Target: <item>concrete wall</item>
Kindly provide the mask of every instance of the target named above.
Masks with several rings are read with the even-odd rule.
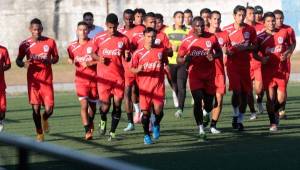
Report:
[[[1,9],[0,14],[0,25],[1,29],[0,34],[0,44],[7,46],[12,57],[16,57],[19,43],[30,35],[28,28],[29,21],[36,16],[42,20],[44,27],[44,34],[51,37],[55,38],[57,41],[61,55],[65,55],[66,53],[65,49],[68,43],[74,39],[76,25],[82,18],[82,14],[87,11],[92,11],[95,15],[95,24],[103,26],[107,9],[107,5],[106,0],[1,0],[0,3]],[[232,10],[237,4],[246,5],[248,1],[246,0],[162,0],[108,0],[108,8],[109,12],[114,12],[121,16],[123,10],[127,8],[132,8],[140,7],[144,8],[148,11],[158,12],[163,14],[167,24],[171,24],[173,12],[177,10],[184,10],[188,8],[194,12],[194,15],[199,15],[200,8],[208,7],[222,12],[222,26],[232,22]],[[264,7],[265,11],[271,11],[275,9],[283,9],[286,14],[286,23],[293,25],[297,33],[297,36],[300,37],[300,1],[290,0],[273,0],[272,2],[268,0],[251,0],[249,5],[254,6],[259,4]],[[298,45],[297,49],[299,50],[300,46]]]

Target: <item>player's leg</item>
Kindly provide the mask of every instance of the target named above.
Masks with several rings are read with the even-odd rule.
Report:
[[[178,65],[176,64],[172,64],[168,66],[170,67],[171,78],[172,88],[173,86],[172,91],[172,93],[174,106],[176,109],[179,105],[178,98],[178,92],[177,77]],[[178,117],[177,115],[174,116]]]
[[[41,122],[41,112],[40,114],[41,105],[37,104],[32,104],[32,114],[36,129],[37,136],[37,140],[38,142],[42,142],[44,140],[44,136]]]
[[[237,122],[238,128],[239,131],[243,131],[244,129],[243,120],[244,122],[244,117],[246,110],[247,106],[247,102],[249,91],[243,91],[245,92],[241,92],[240,95],[240,99],[239,114]]]
[[[6,110],[6,97],[5,90],[4,92],[0,92],[0,132],[2,132],[4,128],[4,122]]]
[[[188,73],[187,72],[185,65],[180,65],[178,66],[177,75],[177,90],[178,104],[177,112],[175,114],[176,117],[181,117],[183,112],[185,102],[186,94],[186,85]]]
[[[206,92],[204,92],[203,100],[204,106],[201,107],[207,112],[206,116],[204,113],[203,117],[204,115],[203,120],[203,126],[206,127],[207,127],[210,121],[210,114],[213,109],[213,105],[214,95],[212,95]]]
[[[216,134],[220,133],[219,129],[218,131],[216,127],[216,126],[219,119],[220,115],[222,111],[223,101],[223,94],[217,92],[215,97],[215,101],[214,106],[212,113],[212,117],[211,121],[210,128],[211,133]]]
[[[92,139],[92,137],[89,125],[88,112],[88,98],[86,97],[80,97],[79,100],[81,107],[80,112],[83,128],[84,126],[85,134],[85,139],[88,140]]]
[[[43,129],[45,133],[49,133],[49,125],[48,120],[53,113],[53,105],[45,105],[44,110],[45,108],[44,113],[42,119],[42,123]]]
[[[277,91],[277,100],[276,113],[278,113],[279,118],[286,118],[286,114],[280,115],[280,111],[282,111],[285,107],[287,96],[287,84],[286,80],[282,79],[278,79],[277,82],[278,86]]]
[[[270,131],[277,131],[277,124],[275,112],[276,98],[276,92],[274,87],[269,87],[267,91],[266,90],[267,98],[267,110],[270,122]]]
[[[194,100],[194,104],[193,109],[194,116],[197,126],[199,129],[199,131],[200,139],[204,140],[206,139],[206,135],[204,130],[203,121],[202,101],[204,97],[204,94],[202,90],[192,90],[191,92]]]
[[[233,107],[233,112],[232,125],[233,129],[237,129],[238,127],[237,121],[238,121],[239,112],[240,98],[240,93],[242,92],[234,90],[233,90],[231,99],[232,109]]]
[[[258,117],[257,116],[254,103],[254,97],[253,92],[251,92],[248,94],[247,103],[248,104],[250,111],[251,115],[250,116],[250,120],[254,120]]]
[[[121,116],[121,112],[122,112],[121,110],[122,98],[115,96],[114,97],[113,104],[113,108],[114,108],[111,114],[112,119],[111,126],[110,134],[108,135],[110,135],[109,140],[113,140],[111,139],[115,138],[115,132],[119,123]]]
[[[136,81],[134,81],[131,89],[131,98],[133,103],[134,111],[135,112],[134,115],[134,123],[141,123],[141,114],[142,116],[139,102],[139,89]]]
[[[42,85],[41,83],[41,89],[39,90],[40,92],[40,97],[43,101],[45,107],[43,108],[45,109],[43,114],[42,117],[42,126],[45,133],[48,133],[49,131],[49,121],[48,121],[50,117],[51,117],[53,113],[54,103],[54,94],[53,85]]]
[[[128,85],[129,86],[125,86],[125,92],[124,90],[125,98],[125,110],[127,114],[128,124],[126,128],[125,127],[124,131],[129,131],[134,130],[133,113],[133,105],[131,96],[132,92],[132,86]]]
[[[264,108],[262,102],[263,97],[264,93],[263,89],[263,85],[262,72],[261,68],[257,69],[256,68],[255,74],[254,87],[256,96],[257,108],[259,113],[262,114],[264,110]]]

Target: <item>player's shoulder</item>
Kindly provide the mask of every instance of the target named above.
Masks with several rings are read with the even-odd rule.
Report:
[[[103,39],[104,39],[108,36],[107,35],[106,31],[102,31],[104,32],[97,33],[94,38],[94,40]]]
[[[7,48],[1,45],[0,46],[0,51],[7,51]]]
[[[144,54],[145,47],[144,49],[144,47],[140,47],[142,48],[139,48],[133,52],[133,56],[139,56]]]
[[[182,40],[182,44],[187,43],[191,43],[193,41],[194,37],[193,35],[189,35]]]
[[[77,46],[78,44],[78,40],[75,40],[73,41],[68,44],[68,48],[73,48]]]
[[[234,30],[234,25],[232,24],[228,24],[230,25],[224,26],[222,30],[224,31],[228,31],[227,32],[232,30],[233,28]]]
[[[32,41],[31,37],[30,37],[26,39],[22,41],[21,40],[20,46],[24,46],[22,47],[26,46],[30,46],[30,43],[32,43]]]

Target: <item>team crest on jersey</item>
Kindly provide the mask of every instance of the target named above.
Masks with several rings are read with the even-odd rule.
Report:
[[[278,43],[281,44],[283,43],[283,37],[279,36],[278,39]]]
[[[222,45],[224,42],[223,38],[218,38],[218,43]]]
[[[86,52],[88,53],[86,54],[91,54],[92,52],[92,47],[87,47]]]
[[[162,53],[160,53],[162,52],[158,53],[158,59],[161,60],[162,58]]]
[[[211,46],[211,41],[206,41],[205,44],[206,42],[206,47],[210,48]]]
[[[244,36],[245,39],[249,39],[250,37],[250,33],[249,32],[245,32],[244,35]]]
[[[161,41],[160,39],[155,39],[154,45],[155,44],[156,45],[160,45]]]
[[[120,50],[123,46],[124,45],[123,42],[118,42],[118,48],[120,48]]]
[[[49,50],[49,46],[48,45],[44,45],[43,48],[44,52],[48,52]]]

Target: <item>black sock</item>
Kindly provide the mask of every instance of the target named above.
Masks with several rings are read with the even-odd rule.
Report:
[[[216,128],[217,122],[217,120],[213,120],[212,118],[210,126]]]
[[[149,115],[143,114],[142,119],[141,121],[143,126],[145,136],[146,135],[150,135],[149,129],[150,117]]]
[[[85,133],[86,133],[90,130],[88,125],[84,125]]]
[[[121,115],[121,110],[116,110],[115,113],[112,113],[112,117],[111,132],[114,133],[115,133],[115,131],[118,125]]]
[[[95,116],[92,117],[88,116],[88,122],[89,124],[93,123],[94,117]]]
[[[33,112],[32,114],[36,129],[37,133],[42,134],[43,132],[41,122],[41,115],[37,113]]]
[[[276,120],[275,115],[274,113],[268,113],[269,118],[270,122],[270,124],[276,124]]]
[[[131,113],[127,113],[128,123],[132,123],[133,125],[133,112],[129,112]]]
[[[164,114],[163,110],[161,113],[157,115],[156,113],[155,116],[154,126],[159,126],[162,119],[164,115]]]
[[[106,113],[101,110],[100,111],[100,116],[102,121],[107,121],[107,113]]]

